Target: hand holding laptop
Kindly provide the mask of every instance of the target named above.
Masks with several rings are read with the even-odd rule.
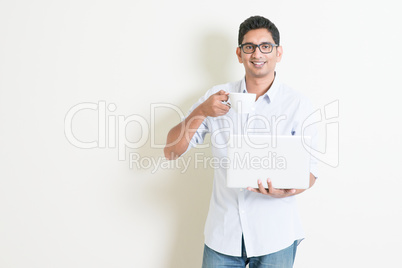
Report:
[[[271,196],[277,198],[281,198],[290,196],[296,194],[297,190],[295,189],[277,189],[272,186],[272,183],[270,179],[268,177],[267,181],[268,187],[267,189],[265,188],[264,187],[261,180],[258,180],[258,188],[247,187],[248,190],[254,192],[263,194]]]
[[[257,193],[259,193],[273,197],[278,198],[282,198],[298,194],[303,192],[307,189],[278,189],[273,187],[271,181],[268,177],[267,182],[268,188],[264,188],[264,187],[261,180],[258,180],[258,188],[247,187],[247,190]],[[314,175],[310,172],[310,179],[309,188],[311,188],[314,184],[316,179]]]

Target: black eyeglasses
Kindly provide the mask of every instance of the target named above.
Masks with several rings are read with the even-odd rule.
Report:
[[[268,54],[272,52],[273,48],[279,46],[276,44],[274,44],[267,42],[257,45],[252,43],[247,43],[239,45],[243,52],[247,54],[251,54],[255,52],[256,48],[257,47],[258,47],[261,53]]]

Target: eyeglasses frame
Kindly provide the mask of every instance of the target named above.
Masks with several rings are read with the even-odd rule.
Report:
[[[247,43],[241,44],[238,46],[245,54],[251,54],[255,52],[256,51],[256,47],[258,47],[258,49],[259,49],[261,53],[266,54],[272,53],[272,52],[274,48],[274,47],[278,47],[279,46],[278,44],[274,44],[269,42],[264,42],[260,44],[259,45],[251,43]],[[268,44],[272,46],[272,48],[270,52],[263,52],[260,47],[261,45],[265,45]],[[245,52],[243,47],[246,45],[252,45],[254,46],[254,50],[253,51],[249,53]]]

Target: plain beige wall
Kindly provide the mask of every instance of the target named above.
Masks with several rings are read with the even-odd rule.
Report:
[[[258,14],[272,19],[281,31],[284,56],[278,67],[278,78],[310,97],[318,110],[335,101],[339,101],[339,117],[332,121],[339,123],[339,164],[336,168],[322,164],[319,182],[313,188],[299,197],[299,206],[308,238],[299,247],[295,267],[393,267],[398,260],[398,246],[401,238],[400,197],[399,191],[402,187],[400,168],[401,134],[399,94],[401,87],[399,76],[401,38],[397,26],[402,24],[393,1],[302,1],[205,1],[193,3],[186,1],[42,1],[2,1],[0,5],[0,267],[200,267],[203,245],[203,228],[209,205],[213,169],[195,165],[196,153],[211,157],[209,149],[193,149],[182,160],[192,163],[186,171],[182,166],[160,169],[130,167],[129,154],[134,153],[149,161],[162,159],[162,150],[151,146],[151,140],[144,134],[154,132],[156,144],[163,144],[168,130],[180,121],[180,114],[168,108],[155,109],[155,128],[151,127],[151,105],[157,103],[171,104],[186,112],[196,100],[214,85],[242,79],[243,71],[235,56],[238,26],[247,17]],[[107,120],[128,120],[134,115],[150,126],[142,129],[139,122],[130,122],[124,130],[112,129],[103,148],[84,149],[73,146],[66,135],[65,120],[72,108],[84,103],[95,105],[114,105],[116,109],[105,110]],[[89,142],[98,140],[98,110],[79,111],[73,118],[72,130],[78,139]],[[133,142],[145,137],[146,142],[139,148],[118,148],[109,143],[112,133],[120,142],[126,139]],[[126,156],[125,160],[119,159],[119,152]],[[330,157],[337,160],[338,150]],[[106,128],[111,129],[112,121],[108,121]]]

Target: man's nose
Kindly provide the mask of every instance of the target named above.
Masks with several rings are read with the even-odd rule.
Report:
[[[253,57],[256,57],[261,56],[262,52],[261,54],[260,48],[256,46],[255,49],[255,50],[252,54]]]

